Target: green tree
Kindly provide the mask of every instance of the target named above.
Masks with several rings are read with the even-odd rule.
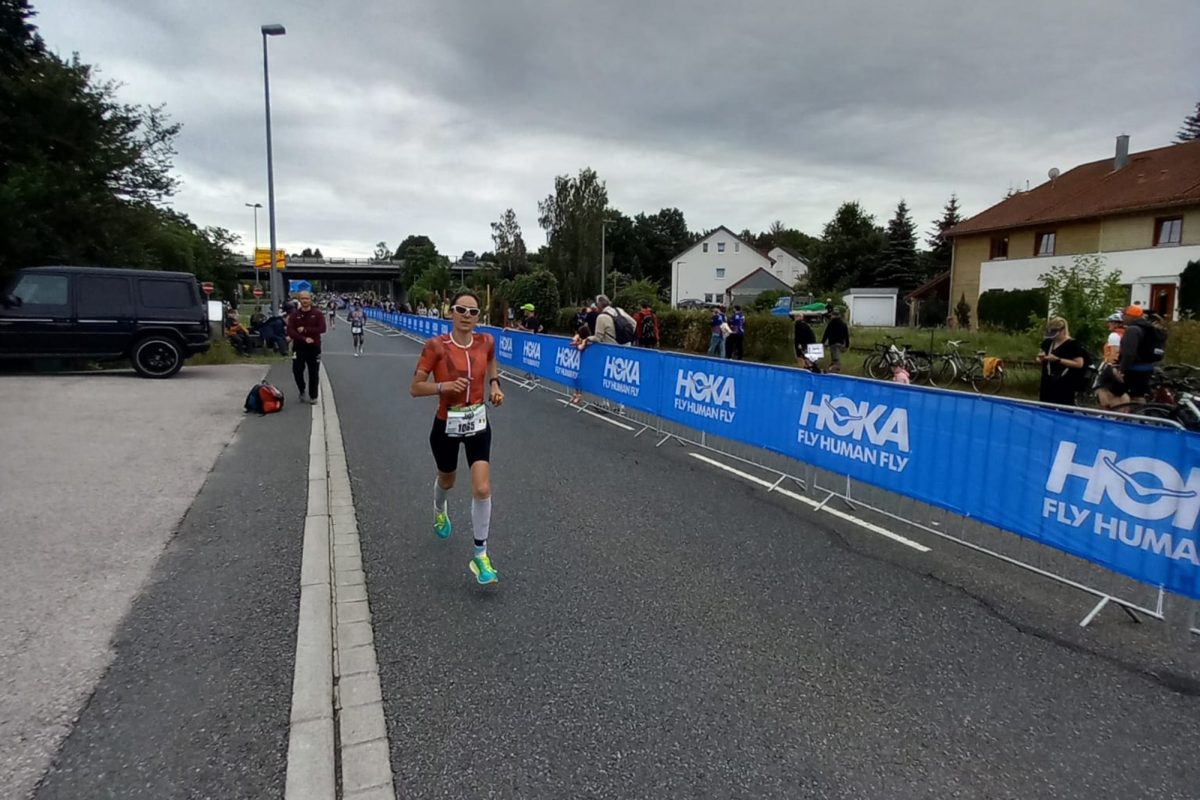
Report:
[[[885,233],[875,225],[873,216],[866,213],[858,202],[847,202],[840,207],[833,218],[824,228],[822,243],[810,265],[809,283],[819,293],[827,293],[856,286],[869,286],[874,285],[886,241]]]
[[[513,308],[528,303],[532,303],[543,322],[552,324],[560,305],[560,293],[557,279],[550,271],[542,269],[520,275],[511,280],[504,280],[497,291],[497,296]]]
[[[393,256],[394,259],[401,261],[407,258],[409,248],[420,246],[427,246],[432,247],[436,253],[436,247],[434,243],[428,236],[422,235],[410,235],[401,242]]]
[[[429,268],[441,265],[442,260],[436,248],[430,239],[424,236],[406,238],[407,247],[402,242],[404,257],[396,255],[403,260],[400,280],[404,286],[409,287],[417,283]],[[397,253],[402,252],[398,249]]]
[[[629,270],[633,275],[658,282],[663,285],[669,285],[673,277],[672,259],[684,251],[694,243],[697,238],[688,230],[684,214],[677,208],[664,208],[652,215],[640,213],[633,218],[636,259],[636,267]]]
[[[902,291],[914,288],[918,284],[915,228],[905,201],[901,199],[887,228],[885,245],[882,257],[882,263],[875,279],[880,285],[899,287]]]
[[[971,307],[965,298],[965,293],[963,293],[955,307],[955,315],[959,329],[969,329],[971,325]]]
[[[1053,266],[1050,271],[1039,276],[1039,281],[1046,290],[1049,301],[1049,313],[1067,319],[1072,337],[1094,352],[1098,352],[1107,335],[1105,319],[1123,304],[1126,294],[1121,282],[1119,271],[1106,269],[1104,257],[1096,255],[1077,255],[1070,266]],[[1033,323],[1040,324],[1045,320],[1033,319]]]
[[[935,275],[950,269],[952,258],[952,242],[947,232],[962,221],[961,213],[956,193],[952,194],[944,208],[942,217],[933,223],[934,227],[926,241],[930,248],[928,260],[924,260],[924,268],[920,277],[927,280]]]
[[[647,302],[654,306],[659,306],[663,305],[662,288],[658,282],[646,279],[641,279],[628,283],[613,294],[612,298],[615,305],[626,310],[631,314],[635,313],[642,302]]]
[[[788,293],[780,290],[766,290],[758,294],[753,303],[753,309],[760,312],[769,311],[781,297],[788,296]]]
[[[529,267],[527,249],[514,210],[510,207],[504,213],[499,221],[491,223],[492,237],[495,248],[495,256],[499,263],[504,277],[510,278],[521,272],[527,271]]]
[[[608,204],[605,184],[591,168],[583,168],[576,177],[557,176],[553,193],[539,203],[539,224],[548,234],[547,266],[567,297],[577,298],[599,291],[601,282],[600,271],[601,227]]]
[[[1181,314],[1191,318],[1200,317],[1200,259],[1188,263],[1182,272],[1180,278],[1180,286],[1178,303]]]
[[[374,260],[379,261],[385,261],[390,259],[392,252],[385,241],[380,241],[376,244],[373,256]],[[311,255],[307,250],[306,248],[306,254]]]
[[[15,267],[33,263],[65,263],[190,270],[232,290],[228,248],[237,241],[225,231],[201,228],[165,206],[178,186],[172,173],[173,143],[181,127],[169,120],[160,106],[138,106],[118,102],[116,82],[96,80],[93,68],[74,57],[67,61],[48,51],[32,22],[34,13],[26,0],[0,0],[0,276]]]
[[[1197,102],[1194,113],[1186,117],[1181,128],[1177,134],[1176,143],[1183,143],[1195,140],[1200,139],[1200,102]]]

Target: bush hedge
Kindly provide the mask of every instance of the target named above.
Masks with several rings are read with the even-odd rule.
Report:
[[[1048,312],[1048,295],[1044,288],[1024,290],[989,290],[980,295],[977,307],[977,317],[979,324],[1014,333],[1024,332],[1031,327],[1030,320],[1034,317],[1045,319]]]

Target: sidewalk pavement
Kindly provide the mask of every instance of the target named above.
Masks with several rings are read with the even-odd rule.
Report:
[[[28,797],[114,656],[110,640],[243,417],[241,408],[246,390],[266,372],[262,365],[187,369],[168,381],[150,381],[126,373],[6,377],[0,381],[0,476],[0,547],[7,570],[0,586],[0,716],[0,784],[8,797]]]

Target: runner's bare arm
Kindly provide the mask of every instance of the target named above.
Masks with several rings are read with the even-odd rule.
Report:
[[[498,365],[494,357],[494,345],[488,350],[488,364],[486,372],[488,381],[489,395],[491,401],[494,406],[501,406],[505,397],[501,387],[498,375]]]

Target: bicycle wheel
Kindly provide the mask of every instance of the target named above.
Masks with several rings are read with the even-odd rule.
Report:
[[[933,361],[930,356],[924,353],[909,353],[906,360],[910,373],[912,383],[919,383],[932,384]]]
[[[950,388],[958,377],[958,370],[953,360],[948,358],[942,358],[932,370],[930,379],[932,385],[942,388]]]
[[[998,394],[1001,390],[1004,382],[1004,367],[998,364],[994,368],[990,376],[984,376],[982,366],[978,365],[972,368],[971,375],[972,386],[978,392],[990,395]]]
[[[889,362],[886,356],[882,354],[877,354],[868,357],[864,363],[864,370],[869,377],[879,380],[890,378],[891,370]]]

